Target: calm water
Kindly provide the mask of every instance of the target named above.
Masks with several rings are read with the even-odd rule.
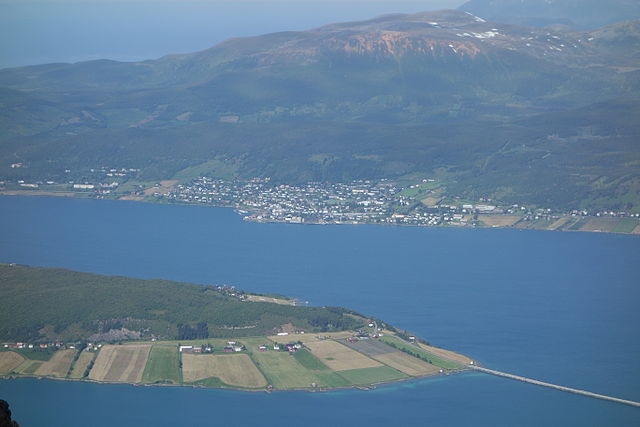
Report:
[[[464,352],[492,368],[629,399],[640,400],[640,371],[637,367],[640,350],[640,286],[640,238],[632,236],[504,230],[479,230],[370,226],[310,226],[244,223],[232,211],[224,209],[68,199],[0,197],[0,261],[45,266],[65,267],[83,271],[148,278],[157,277],[201,283],[229,283],[255,292],[276,292],[298,297],[319,305],[341,305],[375,315],[428,339],[434,344]],[[258,420],[266,426],[305,418],[305,425],[386,424],[404,422],[439,425],[640,425],[639,409],[477,374],[461,375],[386,386],[372,392],[344,391],[321,394],[303,393],[247,393],[228,391],[103,385],[22,379],[0,382],[0,397],[11,401],[15,418],[25,426],[84,426],[89,418],[94,425],[132,424],[161,426],[226,422],[245,424]]]

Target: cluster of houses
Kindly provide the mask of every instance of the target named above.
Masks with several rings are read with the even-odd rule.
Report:
[[[224,284],[215,286],[217,291],[227,296],[237,298],[243,301],[248,300],[248,295],[244,291],[235,289],[235,286]]]
[[[370,338],[376,339],[382,337],[383,335],[382,333],[376,332],[371,333],[363,330],[358,330],[355,335],[354,335],[350,337],[346,338],[346,341],[351,343],[363,340],[372,339]]]
[[[87,344],[84,350],[84,351],[91,352],[95,352],[99,350],[102,346],[102,344],[88,343]]]
[[[6,349],[41,349],[43,350],[48,349],[52,349],[56,350],[61,349],[76,349],[75,345],[65,344],[60,342],[33,344],[21,342],[17,342],[13,343],[4,343],[3,346]]]
[[[118,168],[103,166],[98,168],[84,169],[72,171],[70,168],[63,171],[67,174],[79,175],[83,177],[83,182],[78,182],[71,180],[64,180],[64,182],[59,182],[52,180],[37,180],[33,182],[26,182],[23,180],[17,180],[18,187],[33,189],[40,189],[43,185],[45,190],[47,190],[46,185],[64,185],[73,190],[92,190],[99,194],[108,194],[115,190],[121,183],[117,181],[122,181],[136,175],[141,170],[136,168]],[[14,169],[23,167],[23,163],[13,163],[8,166]]]
[[[457,198],[454,202],[442,203],[448,199],[439,193],[426,198],[427,193],[419,191],[424,183],[431,184],[434,179],[424,179],[422,184],[412,185],[404,189],[390,181],[382,180],[378,181],[360,180],[347,183],[333,183],[311,182],[301,185],[275,185],[268,179],[256,179],[248,181],[228,181],[201,177],[186,185],[180,185],[169,194],[159,194],[155,196],[181,202],[237,207],[245,220],[260,222],[319,223],[374,223],[436,226],[445,225],[472,226],[477,224],[475,215],[516,215],[538,219],[543,216],[558,217],[562,215],[640,217],[640,213],[616,212],[612,211],[596,212],[579,211],[565,212],[548,209],[530,209],[520,205],[497,205],[490,199],[480,198],[478,203],[468,203]],[[406,194],[402,191],[419,189],[416,195],[414,190]]]
[[[192,353],[196,354],[207,353],[214,353],[215,351],[214,347],[210,344],[198,346],[199,345],[179,345],[179,352],[184,353]],[[223,347],[222,351],[226,353],[241,352],[247,350],[244,346],[234,341],[228,341],[227,344]]]
[[[279,351],[286,351],[290,353],[293,353],[297,351],[302,348],[302,343],[298,342],[296,343],[290,343],[282,345],[276,343],[273,345],[273,349]]]
[[[15,343],[4,343],[2,348],[9,349],[16,349],[39,350],[46,350],[53,351],[65,349],[74,349],[78,348],[84,351],[93,352],[98,351],[104,344],[91,343],[87,343],[84,347],[80,346],[79,348],[76,344],[66,344],[62,342],[41,343],[37,344],[20,342]]]
[[[498,210],[496,206],[486,204],[458,206],[441,205],[429,206],[416,202],[415,197],[402,194],[402,189],[392,182],[385,180],[376,181],[360,180],[344,183],[330,183],[310,182],[302,185],[272,184],[268,180],[228,181],[201,177],[186,185],[180,185],[169,194],[158,193],[154,196],[181,202],[239,207],[238,212],[245,215],[244,220],[262,222],[320,223],[373,223],[419,225],[467,225],[465,214],[476,212],[484,213]],[[415,206],[411,209],[402,208],[403,212],[397,212],[397,208]],[[425,179],[422,183],[432,183],[434,179]],[[420,185],[412,185],[408,189],[414,189]]]
[[[396,194],[401,190],[393,184],[385,181],[354,181],[347,183],[327,183],[311,182],[302,185],[270,184],[269,180],[233,181],[216,180],[205,177],[201,177],[188,185],[179,185],[176,190],[166,195],[158,193],[157,196],[180,202],[209,204],[238,207],[256,213],[245,217],[246,220],[303,223],[371,222],[375,219],[387,216],[390,204],[396,203]],[[241,210],[242,215],[248,212]]]
[[[381,331],[376,321],[372,320],[368,320],[367,325],[371,330],[361,329],[357,329],[355,334],[353,336],[346,338],[346,341],[351,343],[372,338],[376,339],[381,337],[384,335]]]
[[[283,344],[275,343],[272,345],[263,344],[258,346],[258,351],[265,352],[270,350],[279,351],[287,351],[291,353],[296,351],[303,347],[301,342],[296,342],[294,343]],[[179,352],[184,353],[202,354],[203,353],[214,353],[215,351],[214,347],[209,344],[205,345],[179,345]],[[233,353],[246,351],[246,347],[243,345],[235,341],[228,341],[226,345],[222,348],[222,352],[227,353]]]
[[[266,352],[271,348],[275,351],[286,351],[292,353],[297,351],[302,348],[302,342],[297,342],[295,343],[290,343],[282,345],[278,343],[274,343],[272,346],[268,345],[262,345],[258,346],[258,350],[262,352]]]

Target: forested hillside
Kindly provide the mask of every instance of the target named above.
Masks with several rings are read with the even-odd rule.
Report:
[[[297,306],[245,301],[215,287],[160,280],[145,280],[114,276],[103,276],[66,270],[0,264],[0,340],[30,341],[77,340],[95,339],[112,340],[139,338],[191,339],[213,337],[232,337],[266,335],[280,332],[282,325],[292,324],[286,328],[313,332],[351,329],[364,323],[364,317],[343,308]]]

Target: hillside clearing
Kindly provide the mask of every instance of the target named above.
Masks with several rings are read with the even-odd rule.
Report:
[[[264,296],[254,295],[250,294],[246,296],[248,301],[257,302],[265,302],[278,304],[285,305],[295,305],[295,302],[292,300]]]
[[[353,335],[353,331],[340,331],[336,332],[324,332],[320,334],[293,334],[286,336],[280,336],[274,335],[266,337],[274,342],[285,343],[292,341],[299,341],[305,344],[311,342],[322,341],[328,339],[335,339],[346,338]]]

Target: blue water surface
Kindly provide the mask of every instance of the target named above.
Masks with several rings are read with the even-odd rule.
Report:
[[[380,318],[419,335],[437,345],[465,353],[491,368],[631,400],[640,400],[640,370],[636,367],[639,356],[640,240],[637,236],[588,233],[377,226],[323,226],[247,223],[229,209],[54,198],[0,197],[0,261],[144,278],[162,278],[208,284],[228,283],[253,292],[276,292],[307,300],[316,305],[342,305]],[[115,417],[128,425],[185,425],[194,422],[210,426],[221,421],[270,425],[301,419],[308,425],[386,425],[397,422],[460,426],[471,425],[640,425],[640,409],[474,373],[390,385],[368,392],[354,390],[325,393],[287,392],[270,394],[168,387],[139,387],[22,379],[0,381],[0,398],[8,399],[21,425],[50,426],[100,425],[113,425]]]

